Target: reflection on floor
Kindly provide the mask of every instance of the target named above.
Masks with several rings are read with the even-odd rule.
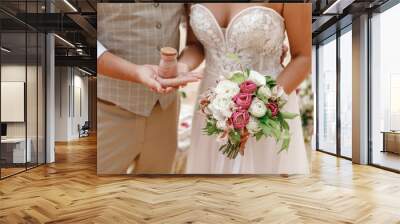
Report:
[[[1,168],[1,177],[3,178],[17,173],[21,172],[25,170],[25,167],[19,167],[15,168]]]
[[[37,166],[37,164],[35,163],[27,163],[26,165],[24,164],[2,164],[3,166],[1,169],[1,178],[4,178],[18,173]]]
[[[185,223],[386,223],[399,223],[400,219],[400,175],[369,166],[354,165],[349,161],[318,152],[312,152],[313,171],[309,177],[299,176],[282,177],[278,176],[237,175],[233,176],[144,176],[114,176],[100,177],[96,175],[96,138],[91,137],[67,144],[57,144],[56,163],[39,167],[1,181],[0,182],[0,223]]]
[[[376,150],[373,154],[373,163],[378,165],[386,167],[400,171],[400,155],[398,154],[393,153],[389,152],[383,152]]]

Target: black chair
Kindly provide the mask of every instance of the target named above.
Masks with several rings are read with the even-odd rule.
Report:
[[[80,125],[78,125],[79,137],[79,138],[83,137],[87,137],[89,135],[90,125],[89,121],[85,121],[85,122],[80,128]]]

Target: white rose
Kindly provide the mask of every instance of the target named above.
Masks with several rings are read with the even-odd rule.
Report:
[[[246,79],[252,81],[258,86],[261,86],[266,84],[266,80],[265,76],[264,76],[261,74],[253,70],[251,70],[249,74],[249,77]]]
[[[227,124],[226,120],[218,120],[216,124],[216,127],[221,130],[225,130],[227,128]]]
[[[255,118],[252,116],[250,116],[249,122],[246,126],[246,127],[251,134],[253,134],[259,132],[261,129],[259,125],[259,121]]]
[[[276,85],[276,86],[272,88],[272,97],[276,99],[280,97],[284,94],[284,91],[282,87],[278,85]]]
[[[216,119],[219,121],[224,120],[228,117],[230,117],[232,113],[231,108],[232,108],[234,104],[231,98],[232,97],[221,96],[223,95],[217,95],[210,103],[208,106],[208,108],[211,112],[215,119]]]
[[[264,102],[257,98],[254,98],[251,104],[249,109],[249,113],[255,117],[261,117],[265,115],[267,110],[266,105],[265,107]]]
[[[231,73],[227,73],[223,76],[227,79],[231,79],[232,78],[234,74],[238,73],[243,74],[242,71],[236,70],[238,71],[229,72]]]
[[[229,80],[221,80],[217,85],[215,89],[215,91],[217,94],[218,95],[223,95],[227,97],[232,97],[241,91],[240,90],[239,86],[236,83]]]
[[[266,86],[262,86],[258,88],[257,93],[257,94],[264,103],[266,103],[268,100],[272,95],[272,93],[270,89],[268,89],[270,88]]]

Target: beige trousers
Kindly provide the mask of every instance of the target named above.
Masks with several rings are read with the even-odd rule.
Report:
[[[98,114],[97,145],[97,172],[99,175],[106,174],[170,174],[177,148],[177,130],[179,110],[179,100],[178,98],[172,103],[164,111],[158,103],[153,109],[150,117],[145,117],[132,113],[114,105],[102,101],[98,101]]]

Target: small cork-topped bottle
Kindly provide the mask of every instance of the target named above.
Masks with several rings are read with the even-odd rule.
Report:
[[[173,78],[177,76],[177,50],[171,47],[165,47],[161,48],[160,53],[161,58],[159,66],[159,75],[164,78]]]

